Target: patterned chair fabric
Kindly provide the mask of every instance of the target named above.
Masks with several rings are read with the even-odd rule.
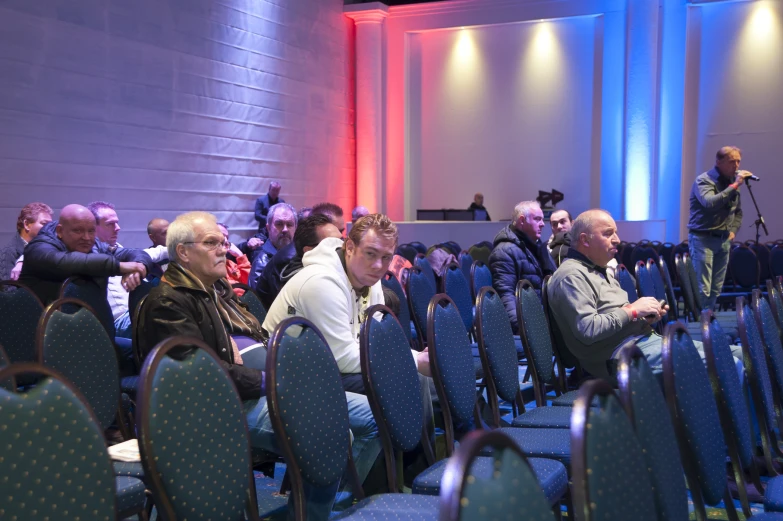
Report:
[[[636,247],[637,243],[632,242],[625,245],[621,252],[621,258],[619,263],[624,265],[633,267],[635,264],[632,257],[633,251]]]
[[[698,490],[706,505],[716,505],[722,500],[726,490],[726,448],[717,408],[704,364],[686,329],[682,324],[675,323],[668,326],[663,344],[663,363],[665,388],[667,399],[674,403],[676,414],[675,422],[682,456],[691,462],[685,465],[689,488],[694,495]]]
[[[74,388],[63,379],[35,364],[28,363],[20,366],[45,375],[36,386],[21,394],[0,388],[0,443],[4,449],[0,462],[0,482],[4,491],[1,512],[4,519],[70,519],[117,520],[118,506],[124,507],[120,511],[137,510],[144,505],[144,484],[130,478],[115,478],[104,440],[102,430],[91,413],[88,405],[81,400]],[[0,372],[0,378],[13,377],[18,368],[9,367]],[[120,491],[122,499],[119,505],[115,493]],[[57,431],[52,431],[52,426],[61,426]],[[68,419],[67,425],[62,421],[63,417]],[[141,491],[141,504],[139,501],[139,486]]]
[[[635,435],[630,422],[620,402],[604,380],[591,380],[582,385],[577,403],[574,408],[574,419],[572,423],[572,443],[574,454],[572,474],[575,511],[584,513],[584,520],[620,520],[657,521],[656,508],[649,475],[641,446]],[[599,407],[588,406],[599,395]]]
[[[257,294],[251,288],[247,287],[243,293],[239,298],[240,301],[246,305],[251,313],[259,322],[259,324],[263,324],[267,314],[267,312]]]
[[[767,363],[762,335],[755,317],[750,307],[744,304],[744,299],[738,299],[737,309],[739,330],[744,356],[744,363],[748,376],[748,382],[751,387],[751,391],[756,390],[753,394],[753,404],[757,413],[759,409],[764,410],[764,418],[769,429],[773,428],[776,424],[776,419],[774,411],[774,399],[772,383],[769,369]]]
[[[403,329],[403,332],[410,346],[412,341],[412,337],[410,324],[411,320],[411,314],[408,300],[400,282],[392,272],[387,272],[386,276],[383,277],[381,281],[383,286],[393,291],[398,298],[400,303],[400,309],[397,317]]]
[[[688,264],[685,263],[687,258],[689,262],[689,257],[686,252],[685,254],[675,254],[675,265],[680,283],[680,288],[685,304],[685,313],[692,321],[697,321],[700,311],[700,306],[697,305],[696,298],[689,273]]]
[[[431,283],[429,278],[419,268],[415,267],[410,270],[407,285],[407,298],[412,316],[419,336],[422,343],[427,341],[427,311],[430,300],[436,293],[435,286]]]
[[[778,396],[783,396],[783,345],[781,342],[781,334],[771,308],[766,299],[762,298],[759,289],[753,291],[753,306],[754,314],[758,323],[760,323],[767,355],[773,370],[773,374]]]
[[[42,364],[59,372],[69,379],[84,396],[92,407],[101,426],[105,429],[109,427],[116,417],[120,400],[120,391],[118,361],[113,343],[107,335],[104,327],[90,310],[72,299],[62,299],[54,302],[48,306],[38,333],[39,360]],[[79,310],[69,314],[59,310],[66,307]]]
[[[469,285],[459,265],[455,263],[450,263],[445,269],[442,276],[443,290],[454,302],[458,309],[466,332],[471,333],[473,330],[473,315],[474,299],[471,298]]]
[[[635,302],[638,298],[636,284],[633,278],[625,266],[622,264],[618,266],[616,271],[617,279],[622,289],[626,291],[630,303]]]
[[[0,342],[12,363],[32,362],[36,360],[35,345],[36,330],[43,308],[38,298],[24,286],[14,283],[2,283],[0,287]]]
[[[767,282],[767,290],[770,306],[772,309],[778,328],[783,332],[783,298],[777,288],[773,281],[769,280]]]
[[[648,470],[659,518],[669,520],[683,520],[688,518],[688,501],[683,469],[673,424],[658,380],[653,374],[646,359],[637,347],[633,344],[625,346],[620,355],[619,374],[620,394],[642,448],[646,466]]]
[[[665,294],[670,307],[669,316],[669,320],[678,320],[679,318],[678,301],[675,295],[669,264],[664,260],[664,256],[661,256],[658,262],[658,273],[662,278],[664,285]]]
[[[423,274],[425,275],[432,285],[433,289],[438,287],[437,280],[435,273],[427,257],[417,257],[414,264],[416,267],[420,268]]]
[[[421,404],[422,399],[417,368],[412,357],[409,344],[404,334],[403,328],[388,308],[376,306],[368,310],[368,316],[378,317],[376,313],[383,313],[381,320],[367,320],[363,323],[360,338],[363,373],[366,381],[365,385],[371,403],[375,417],[383,420],[394,448],[403,451],[411,451],[417,446],[421,438],[423,421],[423,409],[414,404]]]
[[[92,279],[84,277],[71,277],[64,281],[60,294],[60,298],[68,298],[80,300],[88,305],[105,329],[109,337],[113,341],[116,333],[112,311],[107,299],[106,288],[98,285]],[[70,304],[63,309],[64,312],[69,313],[78,309],[78,306]]]
[[[651,259],[646,265],[647,270],[653,283],[654,295],[657,300],[664,300],[668,302],[668,298],[663,277],[657,263]]]
[[[218,511],[221,519],[240,520],[247,509],[257,514],[256,497],[252,479],[248,432],[241,401],[231,381],[214,354],[196,340],[178,337],[158,346],[150,354],[143,370],[139,404],[139,443],[144,469],[149,478],[156,505],[166,519],[213,519]],[[169,350],[181,344],[180,339],[199,347],[182,359],[178,360],[165,355]]]
[[[520,519],[542,521],[555,519],[550,504],[543,492],[529,463],[510,438],[496,432],[473,432],[465,438],[454,456],[448,460],[444,490],[450,492],[442,494],[441,503],[442,519]],[[488,476],[483,464],[477,470],[476,461],[488,459],[477,457],[486,446],[493,448],[492,471]]]
[[[695,317],[698,322],[699,313],[702,307],[701,298],[701,294],[699,291],[699,287],[697,278],[690,254],[686,253],[681,256],[687,273],[695,309]]]
[[[492,377],[498,395],[505,401],[512,402],[516,399],[519,388],[519,369],[516,348],[510,323],[503,302],[495,290],[491,288],[481,289],[477,311],[477,321],[480,330],[479,343],[484,346]],[[533,296],[538,300],[534,292]]]
[[[474,261],[471,255],[466,251],[462,251],[458,257],[459,263],[466,281],[470,281],[471,277],[471,271],[472,265]]]
[[[529,360],[531,360],[536,370],[539,385],[555,385],[553,358],[553,346],[544,311],[542,304],[531,284],[523,279],[517,286],[517,305],[518,321],[520,325],[520,334]]]
[[[651,275],[647,268],[645,261],[639,261],[635,266],[635,270],[637,286],[637,291],[640,297],[656,297],[656,293],[654,283]]]
[[[476,260],[471,267],[471,275],[470,279],[471,287],[471,297],[474,302],[479,293],[483,287],[492,287],[492,276],[489,267],[484,262]]]

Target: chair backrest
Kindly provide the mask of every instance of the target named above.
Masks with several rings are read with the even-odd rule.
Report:
[[[16,388],[16,382],[15,378],[11,377],[7,379],[0,380],[0,388],[5,389],[9,391],[14,391]],[[0,370],[10,365],[11,363],[5,351],[0,344]]]
[[[678,252],[675,256],[675,263],[676,269],[680,283],[680,288],[685,304],[685,310],[686,316],[690,316],[691,320],[697,320],[700,310],[700,306],[697,306],[694,293],[689,274],[688,267],[685,260],[690,258],[687,253],[679,254]]]
[[[653,280],[645,261],[638,261],[635,266],[635,274],[637,286],[637,292],[640,297],[657,297]]]
[[[654,247],[649,242],[644,244],[639,244],[632,250],[631,254],[630,259],[634,266],[640,261],[646,263],[650,258],[657,262],[659,255]]]
[[[447,295],[438,294],[432,297],[428,307],[428,342],[430,365],[436,389],[441,405],[445,426],[447,455],[452,455],[454,448],[452,416],[461,422],[478,421],[476,404],[475,369],[472,353],[457,307]]]
[[[649,259],[646,264],[646,267],[652,280],[654,291],[654,295],[657,300],[665,300],[672,308],[672,303],[669,302],[665,283],[657,262],[653,259]]]
[[[607,382],[599,379],[586,381],[581,387],[571,415],[572,487],[574,510],[580,514],[577,518],[586,521],[631,519],[648,521],[657,521],[656,508],[646,463],[631,424],[620,402]],[[591,406],[598,397],[599,408]]]
[[[692,495],[698,519],[706,519],[705,504],[714,506],[727,497],[727,509],[734,512],[732,519],[736,519],[735,505],[728,495],[725,464],[727,450],[721,426],[717,407],[704,364],[685,326],[677,321],[667,324],[662,345],[663,368],[665,393],[675,428],[689,488]]]
[[[738,297],[736,301],[737,319],[743,353],[743,363],[747,376],[747,381],[750,387],[753,406],[756,412],[759,428],[763,441],[768,440],[770,431],[776,427],[776,418],[774,410],[774,393],[771,373],[767,362],[766,351],[759,322],[751,309],[747,304],[744,297]]]
[[[411,451],[421,442],[429,443],[427,439],[422,439],[423,409],[415,404],[422,404],[422,399],[417,368],[411,354],[409,343],[400,324],[390,309],[380,304],[367,309],[367,319],[363,322],[360,335],[360,353],[362,374],[369,403],[377,422],[386,462],[390,492],[398,491],[394,451]]]
[[[489,257],[491,254],[491,248],[482,243],[478,243],[470,247],[468,250],[474,261],[479,261],[485,264],[488,263]]]
[[[669,267],[663,255],[661,255],[657,264],[659,273],[664,283],[664,290],[670,307],[669,320],[678,320],[679,318],[678,301],[675,295],[672,283],[672,279],[670,275]]]
[[[38,323],[43,312],[43,305],[34,293],[21,284],[5,280],[0,286],[0,342],[12,363],[32,362],[36,360],[35,340]]]
[[[259,322],[259,324],[263,324],[267,314],[267,311],[262,302],[255,291],[246,284],[237,283],[232,285],[232,288],[239,288],[244,289],[243,295],[239,296],[239,300],[247,306],[250,312]]]
[[[520,406],[524,407],[520,392],[517,353],[512,330],[504,305],[500,297],[492,287],[486,287],[481,290],[478,298],[476,312],[477,336],[482,362],[486,359],[485,375],[489,374],[492,378],[487,378],[488,390],[495,426],[499,426],[500,418],[496,411],[497,401],[495,393],[502,399],[510,403],[518,402]],[[533,372],[534,379],[538,376]]]
[[[471,279],[471,271],[472,265],[474,261],[471,255],[466,251],[462,251],[458,258],[461,268],[465,277],[465,280],[470,281]]]
[[[472,334],[474,321],[473,312],[475,300],[471,298],[470,290],[468,281],[464,276],[463,271],[457,263],[452,262],[445,267],[441,277],[441,291],[449,296],[457,306],[467,333]]]
[[[770,265],[771,257],[770,249],[765,245],[761,243],[756,244],[754,240],[748,244],[748,247],[755,252],[759,263],[759,275],[761,281],[765,281],[771,277]]]
[[[683,470],[675,433],[664,397],[658,380],[653,374],[646,359],[640,349],[633,343],[623,347],[619,356],[618,373],[619,395],[642,448],[654,495],[659,519],[674,520],[683,520],[688,518],[688,502]]]
[[[576,358],[568,349],[566,345],[562,334],[556,322],[552,316],[552,311],[549,305],[548,287],[551,276],[547,275],[542,283],[541,300],[549,328],[550,336],[557,366],[559,368],[558,375],[559,387],[564,392],[568,390],[566,377],[565,368],[575,368],[579,376],[582,376],[581,366]],[[542,400],[539,406],[545,405]]]
[[[164,519],[213,519],[217,510],[222,520],[241,520],[245,509],[251,513],[250,519],[258,519],[255,487],[252,472],[249,437],[243,407],[235,386],[212,349],[197,339],[186,337],[172,337],[158,344],[148,356],[142,369],[138,409],[139,444],[146,481],[150,486],[159,512],[165,512]],[[170,351],[184,345],[194,348],[183,358],[169,356]]]
[[[76,299],[87,304],[104,327],[109,337],[113,342],[116,333],[112,311],[107,299],[107,294],[106,287],[100,285],[91,278],[74,276],[67,279],[63,282],[60,293],[60,299]],[[65,311],[69,312],[77,307],[70,308],[66,307]]]
[[[141,283],[141,284],[129,293],[128,302],[128,306],[129,316],[132,323],[136,318],[135,313],[140,303],[153,288],[159,285],[160,281],[160,278],[148,275]]]
[[[412,264],[413,264],[417,256],[418,252],[415,248],[408,244],[403,244],[398,246],[396,253],[397,254],[403,257],[407,260]]]
[[[670,242],[665,242],[658,248],[659,260],[663,259],[672,270],[670,273],[670,278],[676,278],[676,274],[673,271],[673,252],[675,245]]]
[[[729,445],[733,445],[733,458],[736,454],[737,461],[733,461],[734,466],[744,470],[750,469],[754,464],[753,454],[754,448],[751,419],[744,393],[731,350],[728,338],[714,314],[711,310],[703,310],[701,318],[701,333],[706,364],[724,435]]]
[[[771,307],[779,329],[783,332],[783,298],[777,287],[772,280],[767,280],[766,283],[770,307]]]
[[[741,245],[731,250],[729,258],[729,269],[732,279],[736,285],[745,288],[758,287],[760,270],[758,260],[754,251],[745,245]]]
[[[409,272],[409,276],[406,282],[407,287],[406,290],[408,303],[414,322],[418,336],[419,341],[419,345],[424,346],[427,339],[427,312],[430,300],[436,293],[435,287],[430,280],[419,267],[413,267]]]
[[[520,336],[528,361],[532,364],[534,380],[538,391],[543,392],[545,385],[555,386],[557,391],[560,391],[558,383],[554,376],[553,351],[552,341],[543,306],[532,285],[529,281],[523,279],[517,284],[516,291],[517,316]]]
[[[770,273],[773,278],[778,277],[783,275],[783,245],[778,244],[770,250]]]
[[[387,271],[386,275],[381,279],[382,285],[395,293],[399,300],[400,304],[400,309],[397,316],[409,345],[410,345],[412,341],[411,326],[410,328],[411,314],[407,297],[397,277],[392,272]]]
[[[632,257],[633,252],[637,245],[637,243],[631,242],[626,244],[622,251],[621,256],[621,260],[620,264],[627,266],[634,266],[634,263]]]
[[[109,427],[116,418],[121,396],[117,355],[114,345],[102,325],[88,306],[82,302],[74,299],[59,299],[47,306],[38,329],[36,341],[38,362],[45,366],[61,373],[83,394],[93,409],[100,424],[104,429]],[[70,313],[63,312],[66,308],[77,311]]]
[[[428,279],[434,288],[438,287],[437,279],[434,271],[430,262],[426,256],[421,255],[416,258],[414,265],[419,268]]]
[[[762,298],[760,290],[754,289],[752,296],[752,307],[757,323],[760,324],[764,342],[763,343],[766,348],[767,358],[772,370],[773,382],[777,385],[772,387],[774,387],[778,396],[783,396],[783,345],[781,342],[781,334],[770,306],[766,299]]]
[[[483,261],[475,260],[471,267],[470,285],[471,293],[471,297],[474,302],[483,287],[492,287],[492,276],[490,268]]]
[[[689,244],[687,240],[686,240],[674,246],[671,253],[669,258],[667,260],[671,265],[675,267],[675,278],[679,281],[680,274],[676,269],[675,256],[679,254],[681,256],[685,253],[689,253]],[[679,283],[681,284],[681,280]]]
[[[454,241],[447,241],[443,243],[442,242],[441,246],[449,250],[455,257],[459,257],[459,256],[462,251],[462,249],[459,244]]]
[[[554,514],[529,463],[517,446],[507,435],[496,431],[480,431],[468,434],[462,441],[454,456],[448,460],[441,487],[440,502],[440,520],[445,521],[487,519],[511,519],[545,521],[554,520]],[[483,478],[479,472],[474,473],[473,465],[486,447],[491,447],[495,470],[489,479]]]
[[[0,442],[3,448],[3,455],[0,459],[0,475],[7,479],[10,475],[10,483],[3,485],[2,519],[85,519],[110,521],[118,518],[113,467],[107,452],[102,429],[78,390],[61,375],[56,372],[32,363],[19,363],[0,370],[0,381],[11,380],[20,375],[33,372],[42,377],[35,386],[21,394],[0,388]]]
[[[633,303],[638,299],[638,295],[635,281],[624,264],[619,264],[616,270],[617,279],[622,289],[626,291],[628,297],[629,303]]]
[[[275,436],[285,460],[291,480],[295,514],[304,513],[303,480],[318,488],[334,485],[341,478],[348,463],[352,465],[347,402],[338,367],[332,353],[322,335],[312,323],[300,317],[291,317],[281,322],[270,337],[266,373],[267,402]],[[361,484],[355,483],[354,495],[361,498]]]
[[[408,244],[416,250],[418,254],[425,254],[427,250],[427,248],[424,244],[419,241],[413,241]]]

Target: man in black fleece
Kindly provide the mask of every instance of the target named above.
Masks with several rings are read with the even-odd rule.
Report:
[[[71,276],[83,276],[90,277],[106,292],[109,277],[121,275],[123,286],[128,292],[137,287],[153,264],[150,258],[142,249],[118,248],[112,251],[109,245],[95,238],[96,222],[94,215],[84,206],[73,204],[63,208],[58,221],[53,221],[44,226],[35,238],[24,249],[24,260],[19,282],[30,288],[39,298],[45,306],[57,299],[63,282]]]

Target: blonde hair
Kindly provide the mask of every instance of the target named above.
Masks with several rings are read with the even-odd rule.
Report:
[[[393,221],[383,214],[369,214],[357,220],[353,225],[348,235],[354,244],[358,246],[368,230],[372,229],[380,237],[393,240],[395,249],[398,243],[398,229]]]

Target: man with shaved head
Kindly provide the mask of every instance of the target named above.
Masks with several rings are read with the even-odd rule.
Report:
[[[153,247],[161,246],[165,247],[167,230],[170,223],[166,220],[161,218],[154,218],[147,224],[147,232]]]
[[[143,250],[118,248],[113,251],[107,243],[96,239],[96,219],[92,212],[84,206],[73,204],[61,209],[59,220],[50,222],[43,227],[35,238],[25,247],[23,268],[19,281],[29,287],[41,300],[46,305],[57,299],[62,284],[68,277],[75,276],[91,277],[105,290],[110,276],[122,275],[121,284],[129,291],[137,287],[152,265],[151,259]]]
[[[562,340],[565,346],[588,372],[597,377],[613,379],[616,369],[615,358],[621,345],[629,340],[634,340],[647,359],[654,373],[662,372],[661,338],[651,327],[665,316],[669,306],[663,306],[653,297],[642,297],[631,303],[617,280],[607,274],[607,266],[616,253],[620,242],[615,221],[607,211],[594,209],[580,214],[573,222],[571,230],[572,242],[566,258],[552,276],[547,290],[556,333]],[[742,353],[740,346],[732,346],[733,355],[741,361]],[[694,342],[697,348],[703,354],[701,342]]]

